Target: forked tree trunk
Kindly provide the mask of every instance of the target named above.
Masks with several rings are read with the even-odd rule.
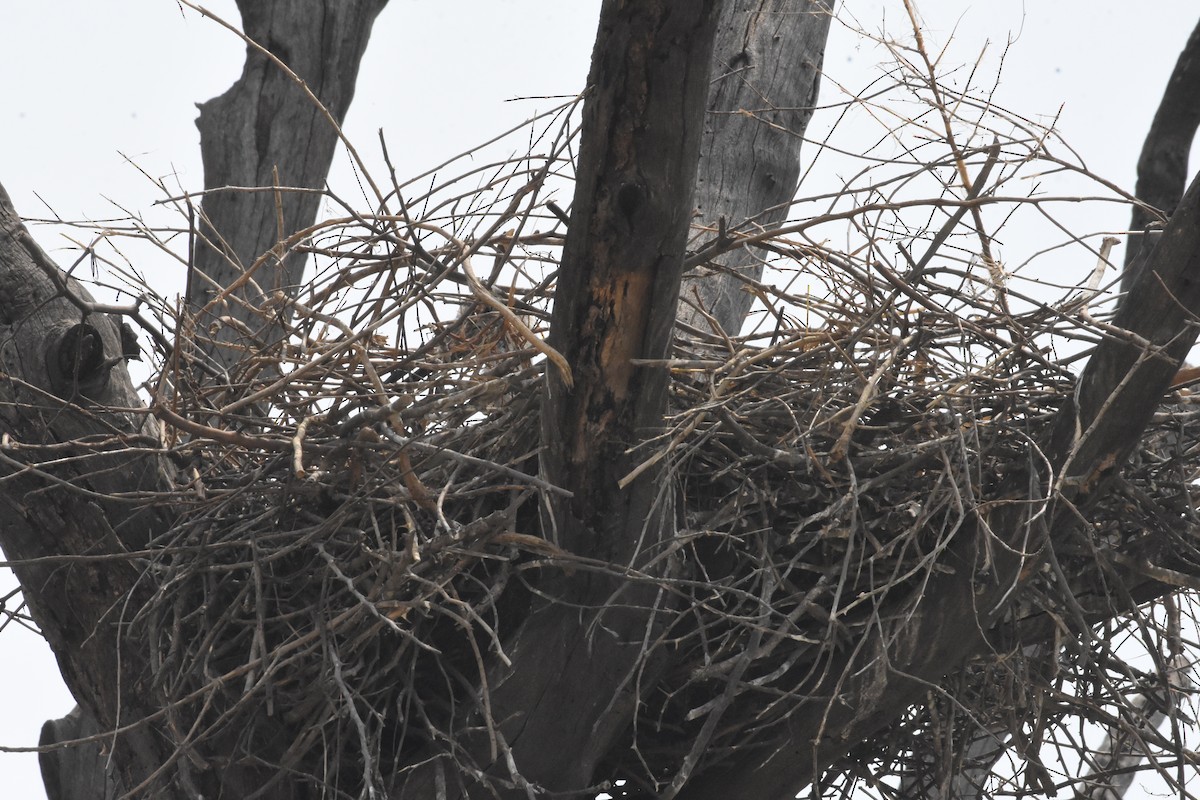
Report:
[[[662,425],[669,376],[665,370],[637,368],[631,359],[665,357],[670,347],[685,252],[718,7],[718,0],[609,0],[603,3],[584,110],[572,216],[558,275],[550,339],[571,366],[570,376],[548,368],[543,399],[540,468],[546,480],[574,494],[547,511],[542,530],[560,547],[579,556],[661,575],[656,556],[675,531],[674,491],[662,469],[648,469],[622,489],[621,481],[645,456],[631,445]],[[585,790],[616,737],[630,725],[639,705],[639,686],[654,686],[662,661],[643,662],[644,641],[654,641],[668,616],[653,586],[631,584],[605,573],[583,571],[551,578],[538,589],[543,598],[506,648],[512,665],[491,667],[488,697],[458,720],[452,739],[467,745],[465,753],[445,753],[416,771],[397,796],[411,800],[433,797],[440,770],[451,775],[446,797],[529,797],[533,790],[573,793]],[[465,754],[489,778],[512,781],[513,790],[469,783],[461,763]],[[500,744],[496,753],[480,732],[494,727]]]

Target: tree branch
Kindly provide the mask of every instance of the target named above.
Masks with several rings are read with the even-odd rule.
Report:
[[[1137,168],[1136,197],[1150,208],[1138,205],[1133,208],[1122,278],[1122,290],[1129,290],[1140,273],[1136,259],[1142,251],[1146,227],[1160,218],[1152,209],[1158,209],[1169,220],[1183,195],[1186,183],[1188,158],[1197,128],[1200,124],[1200,37],[1200,23],[1189,38],[1178,59],[1143,145]]]
[[[802,140],[816,103],[825,46],[833,13],[825,0],[805,0],[799,4],[785,0],[729,0],[722,9],[713,55],[713,80],[709,95],[694,202],[698,222],[705,231],[697,238],[707,242],[726,225],[729,232],[770,230],[786,220],[798,186]],[[684,278],[678,319],[685,324],[708,332],[714,320],[721,331],[736,336],[753,300],[752,295],[742,290],[741,275],[756,281],[762,278],[763,265],[752,250],[738,249],[716,259],[713,267],[700,267]]]
[[[187,292],[190,308],[200,315],[200,327],[216,326],[212,341],[201,342],[202,350],[225,370],[244,358],[246,346],[255,349],[273,345],[283,336],[282,308],[265,313],[259,309],[278,292],[294,298],[302,285],[305,255],[293,249],[285,258],[263,258],[279,241],[313,224],[342,125],[352,100],[359,68],[374,21],[387,0],[237,0],[248,44],[243,75],[226,93],[200,105],[199,126],[206,192],[201,208],[200,232]],[[233,324],[219,322],[221,317],[231,318]],[[247,341],[240,330],[252,332]]]

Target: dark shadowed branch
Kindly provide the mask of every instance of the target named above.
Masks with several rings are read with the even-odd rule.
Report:
[[[1174,212],[1183,195],[1187,180],[1188,159],[1197,128],[1200,124],[1200,24],[1187,41],[1166,87],[1144,143],[1137,165],[1136,198],[1147,205],[1133,207],[1122,278],[1122,289],[1129,290],[1140,273],[1137,257],[1143,253],[1146,227],[1161,222],[1158,212],[1168,219]]]

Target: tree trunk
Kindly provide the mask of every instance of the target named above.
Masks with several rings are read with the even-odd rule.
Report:
[[[276,183],[273,167],[280,166],[280,185],[320,187],[336,138],[297,86],[252,46],[242,78],[228,93],[203,106],[200,120],[209,193],[203,207],[208,242],[198,244],[188,300],[196,311],[215,297],[216,287],[233,285],[279,238],[310,223],[318,201],[314,193],[215,191],[225,186],[268,187]],[[715,215],[738,221],[791,199],[798,170],[798,148],[811,108],[793,109],[793,87],[810,107],[829,19],[826,14],[777,15],[779,2],[734,3],[724,12],[722,51],[714,57],[727,78],[716,85],[710,105],[713,113],[704,133],[708,149],[725,151],[702,162],[699,174],[711,197],[735,192],[726,175],[745,168],[758,177],[739,200],[721,205]],[[652,257],[625,276],[604,275],[592,280],[628,283],[646,293],[615,309],[606,326],[613,346],[644,357],[665,352],[683,250],[680,238],[687,229],[687,195],[697,147],[698,122],[679,137],[680,103],[703,99],[704,28],[694,30],[682,56],[646,74],[655,81],[649,111],[666,122],[658,132],[669,134],[636,143],[643,163],[663,165],[659,175],[596,171],[584,198],[604,183],[607,200],[593,214],[595,231],[615,227],[643,232],[628,252]],[[314,12],[335,17],[327,26],[296,26],[300,14],[280,11],[278,6],[243,8],[247,34],[291,66],[341,122],[353,89],[353,77],[370,23],[383,3],[369,3],[352,14],[341,8]],[[631,374],[620,362],[605,361],[591,378],[583,372],[575,397],[590,397],[593,405],[610,403],[609,391],[624,384],[623,412],[610,418],[607,448],[616,451],[628,439],[661,420],[666,374]],[[218,327],[215,339],[228,344],[238,339],[237,329],[254,331],[253,342],[270,343],[278,330],[252,310],[271,290],[295,288],[301,263],[269,263],[207,313],[231,319]],[[629,505],[625,524],[607,521],[603,496],[580,506],[598,533],[577,546],[587,551],[612,540],[612,556],[629,549],[629,532],[652,507],[664,535],[670,531],[669,507],[654,507],[653,494],[661,478],[652,470],[618,500]],[[563,483],[611,483],[635,463],[628,457],[611,461],[586,458],[563,471]],[[562,635],[577,636],[579,621],[558,619],[560,607],[551,606],[522,633],[536,654]],[[747,307],[729,275],[719,274],[697,283],[734,302],[718,301],[723,326],[736,328]],[[620,133],[623,147],[634,147],[628,105],[609,108],[611,131],[590,141],[609,145],[593,158],[622,164],[608,137]],[[598,74],[629,74],[622,45],[598,48]],[[621,245],[621,234],[595,247],[591,236],[576,231],[572,259],[586,263],[607,247]],[[522,693],[537,687],[539,679],[521,675],[502,684],[497,693],[510,692],[523,707]],[[215,345],[205,348],[223,368],[241,357],[236,349]],[[627,723],[634,698],[629,696],[620,712],[605,722],[611,732]],[[573,666],[557,674],[573,676],[564,693],[579,693],[579,675]],[[795,61],[788,49],[799,40],[812,55]],[[549,703],[546,719],[556,726],[566,715]],[[592,741],[593,758],[582,765],[585,770],[603,755],[603,747]],[[755,147],[736,147],[736,138],[758,135]],[[313,40],[320,30],[344,30],[350,34]],[[640,656],[637,647],[615,659],[630,664]],[[584,441],[576,453],[597,452],[598,441]],[[586,203],[576,203],[576,219],[584,229]],[[605,478],[587,474],[596,462],[606,467]],[[570,586],[569,591],[595,595],[601,589]],[[755,113],[755,119],[733,114],[745,105]],[[573,323],[557,321],[554,330],[571,332]],[[788,126],[791,134],[780,137],[772,125]],[[710,20],[712,12],[708,4],[696,10]],[[736,136],[721,134],[729,123],[737,128]],[[277,217],[277,198],[282,202],[283,228]],[[308,157],[302,165],[292,158],[299,151]],[[589,345],[585,337],[576,339],[576,350]],[[576,654],[588,665],[592,660],[585,650]],[[737,60],[736,83],[728,65]],[[633,35],[613,29],[611,36]]]
[[[212,337],[198,336],[198,352],[213,359],[207,365],[227,382],[227,368],[243,358],[242,348],[268,346],[281,339],[286,305],[280,304],[270,316],[258,308],[277,291],[293,298],[302,284],[303,256],[294,252],[282,262],[259,259],[280,240],[313,224],[340,130],[353,96],[359,67],[374,21],[387,0],[269,0],[262,2],[239,1],[245,35],[251,40],[242,77],[224,94],[202,105],[199,120],[206,192],[201,208],[200,234],[188,283],[188,300],[201,328],[211,327]],[[41,763],[51,800],[80,800],[99,787],[122,784],[113,770],[120,760],[105,757],[98,743],[42,752]],[[43,726],[42,745],[71,740],[83,731],[110,730],[118,720],[141,719],[153,706],[140,707],[127,692],[124,714],[116,704],[96,716],[84,708]],[[34,610],[39,609],[37,585],[18,567],[17,574]],[[136,394],[130,388],[114,407],[137,407]],[[38,619],[54,646],[54,625],[38,610]],[[89,693],[67,679],[76,698],[90,698]],[[163,764],[170,751],[159,752],[146,748]],[[118,598],[115,594],[97,607],[106,610]],[[264,49],[290,69],[291,76],[265,53]],[[133,586],[134,575],[111,587]],[[110,772],[86,773],[86,768],[102,769],[109,764]],[[5,548],[11,558],[19,558],[6,539]],[[88,552],[64,548],[52,548],[59,553]],[[128,549],[140,547],[120,535]],[[117,651],[113,640],[104,638],[105,645]],[[104,661],[109,676],[119,673]],[[65,652],[54,647],[62,663]]]
[[[748,169],[757,199],[720,206],[701,199],[702,218],[735,224],[792,198],[785,186],[813,99],[827,19],[816,2],[790,17],[782,2],[730,3],[747,21],[722,24],[721,44],[739,52],[718,59],[723,75],[755,75],[751,96],[767,92],[745,148],[719,131],[721,118],[740,125],[751,117],[727,112],[705,133],[702,124],[717,13],[717,0],[606,0],[593,65],[573,216],[559,279],[551,340],[572,366],[571,378],[549,371],[544,395],[542,468],[546,479],[575,493],[547,513],[544,533],[566,551],[619,569],[546,577],[532,615],[505,647],[512,666],[491,666],[481,706],[456,713],[452,752],[436,753],[402,777],[396,797],[473,797],[486,782],[501,796],[525,797],[543,790],[587,794],[598,765],[626,727],[667,656],[649,648],[669,607],[652,582],[684,567],[656,562],[657,547],[675,533],[672,476],[654,465],[634,474],[646,455],[635,446],[662,426],[668,375],[657,368],[635,368],[631,360],[666,356],[679,296],[694,179],[719,196],[729,192],[726,172]],[[11,472],[0,502],[0,535],[36,614],[62,663],[65,678],[105,731],[136,720],[140,725],[115,738],[122,785],[165,798],[247,794],[267,770],[231,764],[217,776],[201,755],[179,750],[180,730],[155,700],[151,669],[119,646],[123,612],[140,607],[137,549],[173,523],[169,512],[146,513],[127,493],[163,491],[172,483],[151,421],[133,412],[138,403],[120,361],[120,330],[33,246],[0,192],[0,356],[11,379],[0,386],[1,455]],[[1002,549],[983,572],[984,536],[994,534],[1014,546],[1032,523],[1020,502],[993,506],[984,526],[959,532],[943,572],[817,682],[796,684],[809,703],[758,749],[738,751],[691,784],[683,769],[668,793],[679,797],[781,797],[795,792],[854,744],[890,723],[937,680],[979,650],[1011,587],[1031,566]],[[1191,340],[1185,312],[1200,310],[1200,288],[1189,279],[1200,263],[1200,189],[1192,187],[1115,322],[1137,336],[1104,340],[1081,377],[1079,392],[1045,447],[1064,495],[1085,510],[1129,451]],[[315,113],[306,123],[284,111],[309,100],[274,88],[253,50],[238,89],[205,106],[211,138],[218,119],[234,134],[208,183],[271,186],[279,163],[281,184],[320,186],[325,172],[288,175],[272,143],[292,129],[325,128]],[[213,245],[199,246],[189,301],[196,307],[212,298],[203,274],[227,287],[284,233],[304,227],[304,207],[284,204],[280,225],[274,193],[223,193],[237,213],[204,203]],[[264,263],[267,276],[227,294],[208,313],[231,318],[215,334],[220,342],[270,343],[279,336],[278,324],[249,309],[267,294],[299,284],[296,262]],[[749,304],[732,272],[681,290],[726,331],[738,328]],[[776,72],[758,84],[757,69],[786,62],[768,54],[766,40],[805,53],[796,103],[773,91],[796,88]],[[295,65],[272,5],[257,18],[267,45],[315,88],[325,84]],[[48,475],[21,466],[45,460],[39,448],[79,441],[78,458]],[[791,156],[768,163],[756,140],[788,128]],[[292,31],[301,50],[320,32],[338,30],[343,6],[321,5],[328,26]],[[319,39],[338,53],[339,87],[359,63],[341,37]],[[725,92],[729,78],[716,85],[709,107],[737,112],[748,104]],[[1034,530],[1048,538],[1071,528],[1074,517],[1061,510]],[[1031,475],[1012,480],[1003,499],[1023,500]],[[210,352],[220,367],[233,362],[237,351],[220,346]],[[707,158],[694,178],[702,140],[723,156]],[[623,567],[638,568],[650,581],[626,582]],[[298,791],[285,785],[262,796],[291,797]],[[369,18],[358,30],[358,57],[370,26]],[[357,7],[372,20],[382,2]],[[708,316],[689,313],[684,320],[711,326]],[[792,39],[791,19],[811,34]],[[756,269],[741,261],[724,264],[735,271]],[[467,779],[443,789],[447,773]]]
[[[0,356],[7,379],[0,384],[0,459],[5,465],[5,491],[0,494],[0,534],[30,609],[56,655],[67,686],[105,730],[151,718],[155,710],[151,674],[142,654],[122,652],[120,630],[128,615],[137,609],[149,588],[139,585],[142,570],[130,554],[143,548],[154,533],[169,526],[169,514],[143,509],[144,496],[170,488],[170,472],[161,455],[157,426],[146,414],[131,410],[141,406],[124,365],[120,322],[95,307],[86,289],[59,271],[28,234],[5,192],[0,187]],[[114,758],[125,786],[137,786],[163,764],[172,751],[158,721],[141,723],[115,741]],[[64,775],[58,785],[68,787],[74,776]],[[38,466],[52,460],[55,467]]]
[[[675,533],[674,487],[661,469],[649,469],[623,487],[620,482],[646,455],[633,446],[662,425],[669,376],[665,370],[635,368],[631,359],[665,357],[670,346],[687,239],[718,4],[715,0],[645,0],[636,4],[609,0],[602,8],[585,106],[572,217],[558,275],[550,339],[571,366],[570,377],[548,367],[543,403],[541,471],[547,480],[574,493],[549,511],[543,524],[545,536],[570,553],[614,565],[613,574],[585,571],[550,579],[538,588],[545,598],[506,648],[512,664],[488,676],[487,712],[474,708],[451,738],[471,743],[468,753],[485,776],[510,782],[512,789],[457,786],[447,797],[471,797],[494,791],[501,796],[526,797],[534,784],[546,791],[587,794],[594,769],[637,711],[640,686],[651,687],[662,657],[650,657],[645,643],[654,641],[664,615],[657,588],[621,579],[624,566],[662,575],[659,544]],[[416,772],[398,796],[412,799],[432,797],[438,769],[467,772],[435,761]],[[464,732],[494,725],[500,743],[497,753]]]
[[[777,227],[787,219],[799,183],[801,144],[817,100],[825,46],[832,17],[831,5],[824,0],[728,0],[721,14],[714,50],[713,73],[696,181],[695,220],[705,231],[695,238],[709,242],[722,232],[732,235]],[[696,269],[684,279],[679,317],[681,323],[703,331],[737,335],[752,303],[753,295],[743,290],[743,277],[758,281],[762,277],[763,262],[755,251],[739,248],[715,259],[712,265]]]
[[[211,367],[224,372],[250,352],[274,345],[282,338],[287,305],[262,306],[278,292],[294,298],[302,285],[305,256],[294,250],[284,259],[272,256],[276,243],[313,223],[346,113],[353,97],[359,68],[374,21],[387,0],[238,0],[245,33],[250,42],[242,76],[226,93],[200,105],[199,126],[206,192],[201,208],[200,238],[195,249],[187,290],[189,306],[198,316],[198,350],[212,359]]]

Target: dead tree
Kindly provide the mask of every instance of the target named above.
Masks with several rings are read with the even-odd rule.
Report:
[[[953,696],[956,675],[988,676],[1033,642],[1060,642],[1064,618],[1085,654],[1089,627],[1187,584],[1187,548],[1173,539],[1189,512],[1161,513],[1144,539],[1120,538],[1156,500],[1177,509],[1188,491],[1121,466],[1153,454],[1140,443],[1194,336],[1200,188],[1187,192],[1116,316],[1097,321],[1076,301],[1020,314],[936,283],[941,230],[913,237],[930,248],[900,271],[804,239],[811,226],[904,206],[886,202],[776,227],[813,97],[828,20],[823,6],[737,3],[604,3],[576,165],[576,191],[565,239],[537,194],[566,158],[570,134],[502,179],[470,236],[437,217],[414,218],[404,187],[395,184],[371,214],[304,227],[275,182],[272,156],[255,155],[252,178],[276,213],[251,213],[244,252],[211,211],[199,227],[206,250],[245,270],[204,303],[221,318],[215,349],[201,343],[192,368],[182,342],[163,354],[169,388],[141,407],[121,363],[128,351],[115,315],[139,311],[100,306],[44,256],[0,197],[0,296],[5,487],[0,538],[73,691],[107,736],[121,788],[154,797],[376,795],[399,797],[616,793],[670,797],[791,796],[804,787],[910,757],[906,727],[933,687]],[[740,284],[772,302],[751,266],[769,252],[818,270],[836,287],[824,331],[782,326],[765,346],[732,337],[748,308]],[[960,180],[929,207],[986,240],[977,212],[991,197],[999,145],[960,147],[948,122],[946,169]],[[1024,337],[1065,318],[1100,340],[1077,382]],[[690,246],[694,185],[728,186],[706,170],[750,170],[752,200],[723,207],[701,201],[702,229]],[[722,120],[781,133],[778,169],[754,172],[767,154],[720,146]],[[288,290],[317,230],[337,237],[336,258],[302,298]],[[996,366],[938,378],[930,365],[964,337]],[[415,332],[397,322],[441,302],[486,306],[487,318],[438,320]],[[342,113],[375,4],[339,61]],[[689,337],[671,338],[681,290],[691,312]],[[543,247],[561,247],[557,273],[533,274]],[[787,50],[790,81],[773,72],[768,41]],[[1123,479],[1133,483],[1124,506],[1106,494]],[[471,264],[487,254],[494,270],[482,278]],[[1125,596],[1100,592],[1117,575]],[[287,64],[285,42],[265,46]]]
[[[346,113],[372,21],[382,2],[334,10],[241,6],[247,41],[247,61],[241,80],[223,96],[203,105],[200,121],[206,180],[188,296],[199,329],[200,381],[241,361],[247,349],[265,348],[277,339],[284,320],[263,314],[261,307],[278,293],[295,295],[305,258],[294,250],[281,257],[275,245],[311,223],[338,134],[336,126]],[[735,117],[745,99],[753,98],[752,112],[769,118],[763,135],[780,139],[780,128],[790,128],[780,141],[746,151],[726,144],[706,147],[712,165],[700,172],[706,185],[718,184],[711,176],[742,168],[747,155],[755,162],[761,185],[734,208],[718,209],[726,221],[752,215],[743,209],[768,209],[772,219],[780,219],[795,188],[799,143],[815,92],[829,15],[816,3],[809,18],[774,17],[772,4],[742,3],[726,9],[716,61],[723,74],[712,99],[713,122],[705,127],[708,137],[720,136],[730,122],[740,135],[763,123]],[[653,208],[677,215],[672,236],[686,236],[690,219],[680,201],[690,193],[701,127],[698,115],[691,135],[675,158],[678,165],[657,184],[631,180],[610,211],[644,223]],[[704,8],[705,26],[694,34],[693,52],[660,68],[658,75],[632,74],[627,81],[660,81],[663,101],[675,90],[669,82],[682,75],[689,81],[686,98],[695,116],[703,103],[715,11]],[[44,756],[44,772],[61,787],[58,796],[75,798],[104,784],[98,776],[80,772],[52,750]],[[655,325],[650,353],[664,346],[677,292],[669,280],[658,287],[660,308],[637,312]],[[95,733],[89,708],[47,725],[45,745]],[[153,773],[152,762],[167,763],[169,757],[145,753],[141,767],[127,765],[106,779],[137,789]],[[794,73],[776,70],[781,54],[788,52],[796,30],[805,49]],[[629,41],[614,41],[607,49],[611,56],[610,71],[621,71]],[[736,296],[736,282],[716,275],[701,284]],[[646,35],[645,17],[626,24],[625,38]],[[153,714],[132,704],[122,712],[150,718]],[[645,206],[629,197],[639,191],[654,195]],[[682,241],[675,242],[676,271],[682,268]],[[676,108],[655,108],[655,112],[675,121]],[[638,110],[624,110],[625,120],[608,124],[628,125]],[[103,711],[104,729],[121,714]],[[25,591],[34,597],[39,583],[28,578]],[[614,333],[630,334],[624,315]],[[630,409],[653,408],[632,397]],[[577,226],[583,227],[582,204],[576,204]],[[662,245],[638,242],[652,253]],[[676,133],[667,134],[672,147],[679,144]],[[579,234],[575,240],[587,247],[589,240]],[[22,558],[20,549],[10,546],[13,557]],[[552,720],[563,717],[551,706]]]

